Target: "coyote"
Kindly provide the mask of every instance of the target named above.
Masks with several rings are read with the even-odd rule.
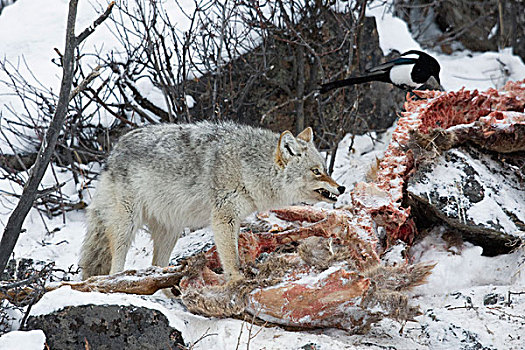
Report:
[[[92,202],[88,209],[87,233],[83,243],[79,265],[83,268],[83,277],[119,272],[123,270],[126,256],[137,230],[146,225],[153,242],[153,265],[166,266],[178,238],[185,227],[198,228],[211,224],[220,260],[227,278],[240,278],[238,255],[238,235],[241,220],[251,213],[302,202],[313,203],[320,201],[333,202],[346,190],[327,175],[323,158],[314,146],[312,129],[308,127],[295,138],[289,130],[279,134],[267,130],[226,122],[220,123],[201,122],[194,124],[166,124],[147,126],[130,132],[121,138],[109,156]]]

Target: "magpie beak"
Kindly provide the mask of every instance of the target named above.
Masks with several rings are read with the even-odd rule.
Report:
[[[421,51],[415,50],[411,50],[403,53],[400,57],[380,65],[367,70],[365,75],[353,77],[324,84],[321,85],[320,92],[325,93],[336,88],[374,81],[379,81],[392,84],[402,89],[410,91],[417,89],[421,89],[444,90],[440,83],[439,74],[440,70],[440,66],[436,59],[429,55]]]

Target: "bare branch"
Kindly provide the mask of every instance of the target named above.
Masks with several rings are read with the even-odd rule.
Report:
[[[92,81],[101,74],[100,70],[101,68],[100,64],[72,91],[70,95],[69,100],[70,101],[75,97],[82,91],[85,90]]]
[[[77,46],[81,43],[90,35],[95,31],[96,27],[98,27],[102,22],[108,18],[115,4],[115,1],[112,1],[108,6],[104,13],[97,18],[90,27],[86,28],[82,33],[77,36],[75,42],[75,46]]]

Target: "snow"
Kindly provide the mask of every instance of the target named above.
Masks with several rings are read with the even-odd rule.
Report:
[[[11,350],[41,350],[45,349],[45,342],[46,338],[44,332],[41,330],[33,330],[29,331],[16,331],[10,332],[0,336],[0,349]]]
[[[395,128],[395,124],[384,133],[380,134],[373,132],[363,135],[346,135],[339,144],[332,176],[336,182],[348,188],[342,196],[338,199],[338,205],[350,204],[350,193],[354,187],[355,183],[365,180],[367,174],[375,163],[377,159],[381,159],[390,141],[392,133]]]
[[[474,345],[478,342],[484,346],[496,349],[522,349],[525,326],[522,315],[525,311],[525,300],[522,296],[514,297],[508,292],[521,292],[525,285],[525,271],[523,267],[525,252],[523,247],[512,253],[493,257],[481,256],[482,249],[466,242],[461,248],[461,253],[456,253],[447,246],[437,229],[414,247],[415,261],[433,261],[438,262],[427,284],[417,287],[412,293],[413,300],[421,305],[423,315],[417,318],[420,328],[406,328],[407,335],[415,332],[425,336],[432,349],[460,349],[468,339]],[[492,294],[496,295],[498,302],[493,305],[485,305],[483,299]]]
[[[186,95],[185,98],[186,104],[190,109],[194,107],[196,101],[195,100],[191,95]]]
[[[432,261],[439,262],[428,279],[429,283],[416,288],[413,293],[431,296],[444,295],[460,289],[478,286],[497,285],[517,285],[524,282],[517,262],[524,257],[523,249],[512,253],[491,257],[482,256],[483,248],[466,242],[462,245],[459,252],[448,245],[441,236],[441,232],[435,232],[426,237],[413,248],[411,252],[414,256],[414,262]],[[494,273],[487,273],[494,269]]]
[[[458,52],[451,55],[437,54],[433,54],[441,66],[441,82],[446,90],[458,90],[462,87],[469,89],[474,89],[485,90],[492,87],[501,88],[508,80],[522,80],[525,76],[525,66],[519,57],[512,55],[510,47],[497,52],[473,53],[468,51]]]
[[[525,287],[525,254],[522,248],[510,254],[493,257],[482,256],[481,248],[467,243],[450,248],[436,229],[412,248],[415,262],[432,261],[437,264],[428,282],[412,291],[412,303],[420,305],[423,314],[405,325],[403,332],[399,323],[386,319],[373,326],[367,335],[351,335],[339,330],[323,330],[304,332],[291,332],[278,327],[258,327],[247,321],[232,319],[210,319],[188,313],[177,300],[168,299],[162,292],[151,296],[141,296],[76,292],[66,287],[47,293],[32,309],[32,315],[43,314],[68,306],[91,303],[102,304],[138,305],[155,309],[165,314],[172,325],[182,331],[187,345],[197,342],[193,349],[235,349],[239,343],[243,349],[249,344],[252,349],[298,349],[312,342],[319,349],[376,349],[392,347],[398,349],[459,349],[479,345],[500,349],[523,349],[525,295],[513,295],[510,304],[506,304],[509,293],[523,291]],[[19,0],[4,9],[0,17],[0,60],[8,59],[25,75],[28,66],[43,85],[57,92],[60,82],[60,69],[50,61],[57,56],[52,48],[63,48],[67,0]],[[85,215],[83,211],[67,213],[65,224],[62,217],[43,218],[33,209],[24,224],[26,231],[22,233],[14,252],[15,256],[55,262],[58,268],[76,267],[80,248],[85,231]],[[502,86],[505,79],[514,80],[525,78],[525,64],[508,49],[497,52],[476,53],[464,51],[448,55],[430,52],[441,64],[441,83],[447,90],[455,90],[464,86],[471,90]],[[340,144],[333,175],[336,181],[347,187],[348,191],[339,199],[338,205],[349,204],[349,194],[355,182],[363,181],[370,168],[384,152],[390,138],[391,130],[386,133],[357,136],[352,140],[348,134]],[[382,51],[386,54],[393,50],[403,52],[421,47],[412,38],[405,23],[385,10],[387,6],[371,5],[366,14],[376,18]],[[0,349],[44,349],[44,332],[36,330],[27,332],[13,331],[0,337]],[[150,265],[152,246],[147,234],[139,232],[127,257],[126,268],[141,268]],[[180,238],[172,258],[180,257],[211,243],[212,235],[208,227]],[[88,49],[110,50],[118,45],[106,25],[102,25],[83,46]],[[93,7],[88,1],[80,1],[76,32],[90,25],[103,5]],[[9,92],[0,82],[1,112],[3,118],[10,116],[4,105],[20,108],[20,102],[16,97],[5,95]],[[2,192],[0,199],[0,221],[4,226],[16,201]],[[161,91],[145,81],[139,81],[140,90],[165,109]],[[174,17],[177,31],[184,31],[189,19],[177,13],[179,7],[163,3]],[[57,177],[68,181],[63,191],[72,196],[76,195],[76,189],[66,171],[56,166]],[[1,177],[0,190],[19,193],[22,189]],[[388,260],[392,262],[404,261],[400,254],[405,248],[396,246],[389,253]],[[493,305],[483,305],[483,298],[492,292],[505,300]],[[178,1],[185,10],[194,6],[194,1]],[[55,183],[49,170],[44,181],[48,184]],[[92,189],[84,191],[84,197],[89,204],[92,193]],[[192,108],[194,101],[193,96],[186,96],[187,107]],[[12,317],[20,319],[23,315],[14,313]],[[6,78],[0,72],[0,81]]]
[[[141,93],[144,98],[146,98],[154,104],[163,110],[167,112],[168,110],[165,97],[163,92],[157,87],[152,85],[148,79],[142,79],[137,82],[136,87]]]
[[[68,213],[65,225],[62,217],[46,218],[45,221],[48,231],[44,225],[43,220],[37,211],[31,210],[23,226],[27,230],[22,232],[14,251],[15,257],[25,257],[37,260],[55,260],[57,265],[65,269],[76,263],[85,227],[85,213],[75,211]],[[78,195],[71,176],[66,170],[55,165],[50,165],[45,174],[42,183],[44,187],[55,184],[51,168],[53,166],[59,182],[67,182],[61,189],[72,198]],[[9,196],[3,195],[0,198],[0,223],[4,226],[15,203]],[[20,194],[22,189],[17,185],[13,186],[8,180],[2,179],[0,183],[0,190]],[[86,190],[83,194],[89,203],[90,192]],[[5,174],[5,170],[0,170],[1,175]]]
[[[420,46],[412,37],[409,31],[408,26],[404,21],[399,18],[392,15],[390,10],[393,5],[391,1],[383,2],[385,1],[375,1],[367,7],[366,15],[370,17],[375,17],[379,36],[379,44],[385,55],[388,55],[391,51],[396,50],[402,53],[411,50],[421,50]]]

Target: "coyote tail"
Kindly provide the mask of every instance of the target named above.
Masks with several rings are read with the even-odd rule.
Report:
[[[81,255],[79,265],[82,269],[82,279],[86,279],[92,276],[102,275],[106,275],[110,273],[112,256],[110,245],[110,241],[107,236],[106,227],[97,210],[95,209],[88,209],[88,221],[87,233],[84,240],[81,251]]]

